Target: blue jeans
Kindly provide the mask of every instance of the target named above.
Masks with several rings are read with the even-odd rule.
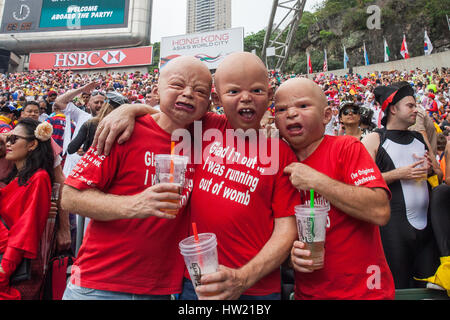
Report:
[[[94,289],[84,288],[73,284],[69,281],[63,296],[63,300],[170,300],[172,296],[168,295],[142,295],[127,293],[107,291],[100,290]]]
[[[179,300],[198,300],[194,287],[190,279],[185,278],[183,282],[183,290],[179,297]],[[281,294],[279,293],[275,293],[271,294],[262,296],[243,295],[242,294],[238,300],[281,300]]]

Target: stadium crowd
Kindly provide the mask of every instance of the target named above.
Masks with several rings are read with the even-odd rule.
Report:
[[[157,71],[146,73],[97,73],[85,74],[64,70],[53,70],[0,74],[0,178],[3,187],[0,191],[0,253],[3,257],[0,272],[0,299],[43,299],[49,260],[66,251],[75,257],[78,251],[77,243],[85,231],[78,228],[77,215],[66,211],[61,206],[61,193],[52,196],[52,187],[63,184],[83,155],[88,154],[99,123],[112,112],[122,105],[148,105],[158,112],[160,103],[158,86],[161,74]],[[423,143],[428,151],[420,164],[428,163],[425,171],[426,181],[424,193],[425,213],[433,223],[421,225],[420,213],[406,213],[410,226],[405,227],[399,222],[395,228],[407,228],[417,238],[412,241],[393,237],[388,227],[393,225],[380,226],[384,250],[393,276],[396,289],[411,288],[431,283],[450,291],[448,240],[449,229],[433,216],[439,213],[448,222],[450,215],[448,203],[442,207],[441,192],[448,195],[448,189],[443,190],[450,182],[446,166],[450,143],[450,70],[398,70],[360,74],[333,75],[333,72],[318,73],[310,77],[323,93],[331,110],[331,119],[325,127],[325,134],[329,136],[354,136],[370,151],[376,131],[377,146],[372,157],[378,166],[391,192],[390,198],[392,211],[398,210],[396,182],[410,180],[403,176],[396,178],[388,176],[379,152],[381,147],[394,159],[387,140],[402,144],[396,137],[385,136],[382,130],[393,123],[386,120],[386,114],[393,97],[403,90],[403,97],[413,97],[415,113],[414,122],[388,131],[413,131],[422,134],[417,139]],[[293,79],[306,77],[305,75],[285,74],[270,69],[268,76],[269,85],[281,100]],[[274,121],[284,111],[277,109],[277,103],[272,98],[268,101],[266,111],[260,126],[266,129],[267,136],[276,137],[282,134]],[[26,259],[31,261],[31,279],[11,281]],[[208,111],[220,115],[226,113],[220,99],[213,99]],[[413,250],[401,249],[403,240],[418,246]],[[296,292],[295,298],[307,298],[304,293]],[[413,269],[421,263],[427,265],[419,271]],[[214,83],[211,91],[216,92],[218,84]],[[388,241],[396,241],[392,248],[388,246]],[[56,216],[56,224],[47,223]],[[412,276],[426,281],[413,281]],[[299,273],[294,261],[291,265]],[[400,274],[408,276],[404,282]],[[440,226],[445,229],[440,231],[434,226]],[[294,248],[290,255],[296,256]]]

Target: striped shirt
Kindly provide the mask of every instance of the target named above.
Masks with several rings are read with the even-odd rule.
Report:
[[[66,118],[64,114],[56,114],[45,120],[53,126],[53,133],[52,137],[55,141],[61,148],[63,147],[64,139],[64,134],[66,123]],[[71,135],[73,135],[75,129],[75,125],[73,121],[71,121]]]

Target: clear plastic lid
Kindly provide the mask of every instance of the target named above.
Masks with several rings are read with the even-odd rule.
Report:
[[[217,246],[217,241],[215,233],[202,233],[197,235],[199,239],[197,243],[195,240],[194,236],[189,237],[181,241],[179,244],[180,251],[182,255],[187,255],[198,254],[206,251]]]
[[[155,162],[161,164],[166,163],[170,164],[171,159],[176,165],[182,165],[186,166],[189,160],[189,157],[185,156],[178,155],[164,154],[159,154],[155,155]]]
[[[314,210],[314,214],[317,215],[327,215],[330,209],[330,205],[314,205],[314,208],[312,209],[309,204],[302,204],[304,205],[299,205],[295,206],[295,214],[298,215],[307,215],[307,216],[311,215],[311,211]]]

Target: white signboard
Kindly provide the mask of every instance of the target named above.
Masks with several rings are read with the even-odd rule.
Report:
[[[205,33],[190,34],[170,37],[164,37],[161,39],[160,56],[160,68],[163,68],[166,63],[175,58],[181,56],[193,56],[205,62],[209,69],[216,69],[222,60],[228,55],[235,52],[244,52],[244,29],[241,27],[231,29],[207,32]]]
[[[268,57],[277,55],[276,54],[276,48],[274,47],[268,47],[266,50],[266,56]]]

